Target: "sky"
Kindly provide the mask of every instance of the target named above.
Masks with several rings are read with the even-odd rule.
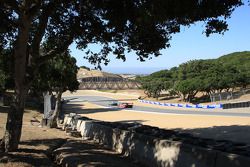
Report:
[[[229,30],[224,33],[224,35],[218,34],[213,34],[207,38],[203,32],[205,28],[204,23],[197,23],[188,27],[183,27],[180,33],[174,34],[171,41],[170,40],[171,47],[166,49],[161,50],[161,55],[158,57],[153,57],[152,59],[141,62],[137,60],[137,56],[133,53],[126,54],[126,62],[116,59],[111,54],[110,59],[110,63],[106,66],[102,65],[103,71],[122,74],[126,73],[135,74],[149,74],[153,72],[158,71],[162,69],[168,69],[172,67],[177,66],[181,64],[190,60],[201,59],[211,59],[220,57],[220,56],[234,52],[243,51],[250,51],[250,6],[244,5],[245,6],[238,7],[233,13],[230,19],[227,20]],[[84,53],[85,52],[75,49],[75,43],[70,46],[71,53],[77,60],[77,65],[80,66],[84,65],[91,68],[95,68],[85,59],[83,59]],[[94,50],[100,48],[96,45],[92,46]]]

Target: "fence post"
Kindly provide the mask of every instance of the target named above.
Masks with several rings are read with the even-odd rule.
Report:
[[[213,102],[212,95],[210,93],[210,101]]]

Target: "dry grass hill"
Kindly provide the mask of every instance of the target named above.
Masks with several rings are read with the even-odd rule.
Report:
[[[80,68],[78,71],[77,77],[78,79],[82,78],[95,77],[107,77],[118,78],[122,78],[122,76],[115,74],[105,72],[98,70],[91,70],[83,68]]]

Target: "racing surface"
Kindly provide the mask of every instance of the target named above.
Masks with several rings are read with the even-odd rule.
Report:
[[[128,110],[141,112],[145,112],[167,114],[172,114],[191,115],[197,115],[216,116],[227,116],[246,117],[250,117],[250,111],[249,113],[235,112],[227,112],[226,110],[216,111],[212,109],[208,111],[206,110],[192,111],[178,110],[178,108],[177,108],[173,110],[168,108],[164,109],[155,107],[150,107],[138,106],[134,105],[133,108],[129,108],[121,109],[119,110]],[[63,97],[63,98],[66,102],[67,103],[72,103],[87,102],[102,106],[106,108],[107,107],[114,109],[118,108],[115,106],[111,106],[109,105],[113,102],[117,102],[117,100],[108,97],[98,96],[71,96],[69,97]],[[123,101],[118,101],[121,102],[126,102],[127,99]]]

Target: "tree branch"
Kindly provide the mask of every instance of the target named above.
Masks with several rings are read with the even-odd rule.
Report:
[[[70,36],[69,39],[63,42],[63,46],[57,47],[49,51],[45,54],[40,56],[40,57],[36,59],[36,66],[39,66],[46,62],[48,60],[54,57],[59,54],[64,52],[67,51],[68,48],[70,44],[72,44],[74,37],[72,36]],[[64,48],[66,49],[61,49]]]
[[[3,2],[7,8],[9,8],[13,10],[18,14],[20,14],[20,9],[18,5],[18,2],[15,0],[4,0]]]
[[[52,4],[54,3],[51,3],[45,7],[42,13],[39,18],[39,24],[33,40],[31,46],[32,51],[31,52],[31,56],[34,57],[39,57],[40,44],[45,33],[48,22],[48,19],[50,15],[53,10],[54,5]]]
[[[29,6],[30,6],[28,10],[28,12],[31,20],[33,18],[39,10],[41,6],[41,0],[37,0],[37,2],[35,3],[31,3],[33,2],[27,1],[29,2]]]

